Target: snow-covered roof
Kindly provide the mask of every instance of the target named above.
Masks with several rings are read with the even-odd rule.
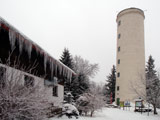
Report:
[[[16,41],[17,41],[19,45],[19,52],[21,53],[23,47],[27,52],[30,59],[31,55],[32,49],[34,49],[42,55],[44,55],[44,69],[46,72],[46,64],[49,63],[50,65],[51,72],[53,72],[53,71],[58,69],[58,71],[59,71],[61,75],[65,76],[70,79],[73,76],[71,75],[75,75],[76,73],[68,67],[59,61],[52,57],[48,53],[26,36],[11,25],[2,18],[0,16],[0,27],[1,27],[8,31],[9,33],[9,38],[11,46],[11,48],[13,51],[16,43]]]

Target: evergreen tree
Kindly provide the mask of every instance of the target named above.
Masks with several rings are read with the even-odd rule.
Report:
[[[73,65],[72,60],[73,62],[72,58],[72,57],[68,49],[66,48],[65,48],[60,59],[61,62],[67,66],[72,69],[73,67]]]
[[[89,80],[85,78],[87,77],[85,75],[80,73],[81,74],[79,74],[75,77],[72,79],[71,85],[71,89],[72,95],[73,95],[75,100],[81,95],[88,90],[89,86]]]
[[[157,72],[155,69],[154,60],[151,55],[150,57],[149,55],[149,57],[146,67],[146,86],[147,100],[149,103],[153,105],[154,109],[154,114],[157,114],[156,108],[158,104],[158,100],[160,96],[160,81],[158,77]]]
[[[106,83],[107,82],[105,86],[106,90],[106,93],[104,93],[108,96],[106,97],[110,99],[111,94],[112,96],[112,102],[116,101],[115,100],[115,89],[116,75],[116,69],[114,65],[113,66],[112,70],[111,68],[111,72],[107,77]]]
[[[73,61],[72,63],[73,60],[71,55],[68,49],[66,48],[65,48],[60,59],[61,62],[67,66],[72,69],[73,67]],[[67,93],[69,92],[71,88],[70,89],[71,85],[70,86],[71,83],[70,82],[72,81],[66,78],[64,78],[64,92]]]
[[[64,87],[65,97],[68,92],[69,92],[73,95],[75,100],[82,94],[88,90],[89,86],[89,81],[90,77],[94,77],[94,76],[98,70],[98,64],[90,64],[88,60],[85,60],[79,56],[75,56],[73,60],[69,52],[69,50],[65,48],[61,57],[60,61],[64,64],[72,69],[73,69],[74,73],[75,71],[77,75],[76,76],[72,76],[72,78],[73,79],[69,80],[65,78],[64,81]],[[65,98],[64,98],[65,100],[67,99]]]
[[[157,76],[156,73],[154,62],[154,60],[150,54],[146,67],[146,78],[149,79]]]

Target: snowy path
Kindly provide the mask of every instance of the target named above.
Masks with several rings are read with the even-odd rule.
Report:
[[[150,112],[150,116],[147,116],[146,112],[145,115],[143,112],[143,114],[132,112],[134,111],[130,111],[122,110],[114,108],[103,108],[103,110],[98,112],[95,112],[97,113],[93,116],[95,117],[90,118],[92,117],[81,117],[78,119],[77,119],[73,117],[72,119],[68,119],[67,117],[57,118],[53,118],[49,120],[160,120],[160,115],[156,115],[155,116],[151,113]],[[160,114],[160,112],[158,113]]]

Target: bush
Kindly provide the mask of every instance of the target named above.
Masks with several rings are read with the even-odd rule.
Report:
[[[48,111],[49,104],[47,100],[48,93],[44,88],[43,90],[39,84],[37,84],[33,86],[24,86],[22,83],[23,74],[18,72],[14,69],[4,75],[5,74],[0,74],[0,80],[4,82],[1,82],[0,85],[0,120],[44,120],[42,119],[46,118],[46,114]],[[2,71],[0,71],[0,73],[2,73]]]
[[[66,103],[68,104],[64,104],[62,110],[62,114],[58,117],[63,117],[61,116],[65,115],[69,118],[72,118],[72,116],[76,117],[76,119],[78,119],[79,113],[77,109],[74,105],[70,104]]]

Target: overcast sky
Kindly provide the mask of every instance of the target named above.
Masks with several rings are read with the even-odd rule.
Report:
[[[155,60],[157,70],[160,66],[160,0],[96,0],[0,0],[0,16],[10,23],[12,25],[23,33],[40,46],[52,56],[57,59],[59,59],[65,47],[69,49],[70,53],[74,56],[75,55],[79,55],[88,60],[92,63],[98,63],[100,68],[99,72],[93,80],[99,82],[105,82],[106,77],[110,72],[112,65],[116,63],[116,30],[117,32],[116,23],[116,17],[119,12],[124,9],[132,7],[136,7],[144,10],[145,16],[145,51],[146,61],[148,60],[148,56],[151,54]]]

